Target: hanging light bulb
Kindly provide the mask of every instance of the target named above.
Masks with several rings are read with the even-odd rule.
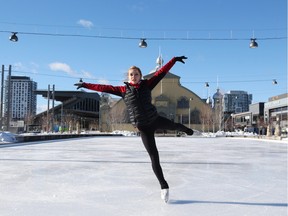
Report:
[[[147,44],[145,40],[147,39],[140,39],[139,47],[142,48],[146,48],[147,46]]]
[[[207,82],[205,82],[205,87],[209,87],[209,83]]]
[[[256,43],[256,38],[251,38],[251,41],[249,47],[252,48],[257,48],[258,46],[257,41]]]
[[[277,85],[279,83],[275,80],[277,79],[273,79],[273,80],[272,84],[275,85]]]
[[[16,34],[18,33],[16,32],[12,32],[12,34],[9,39],[9,40],[13,42],[17,42],[18,40],[18,38]]]

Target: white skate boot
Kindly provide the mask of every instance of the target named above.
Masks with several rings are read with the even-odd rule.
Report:
[[[161,199],[165,201],[165,203],[167,203],[169,199],[169,189],[161,189]]]

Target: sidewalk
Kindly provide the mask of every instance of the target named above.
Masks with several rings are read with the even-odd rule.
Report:
[[[0,145],[0,216],[92,216],[96,215],[107,216],[149,216],[197,216],[287,216],[287,143],[282,141],[240,138],[156,137],[164,174],[170,186],[170,201],[166,205],[160,198],[160,187],[152,171],[148,155],[145,150],[139,137],[91,137],[49,141],[43,141],[27,143],[4,144]]]

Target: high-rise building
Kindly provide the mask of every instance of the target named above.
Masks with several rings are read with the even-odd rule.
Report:
[[[249,111],[249,106],[252,102],[252,94],[249,94],[245,91],[236,91],[232,90],[234,91],[228,91],[228,92],[224,94],[223,99],[224,100],[223,105],[223,109],[224,113],[236,113],[245,112]]]
[[[22,120],[36,114],[36,108],[37,98],[34,92],[37,88],[37,83],[31,80],[30,77],[22,76],[11,76],[10,81],[10,86],[9,83],[9,76],[5,81],[5,93],[4,112],[4,116],[10,120],[8,121],[13,121]],[[7,105],[10,104],[10,107]]]

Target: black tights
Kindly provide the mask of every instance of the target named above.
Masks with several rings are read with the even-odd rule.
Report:
[[[185,132],[190,129],[179,123],[175,123],[163,117],[159,116],[151,125],[143,127],[138,127],[142,140],[143,143],[150,157],[152,164],[152,168],[160,184],[161,188],[162,189],[169,188],[168,184],[165,179],[162,170],[160,163],[158,150],[156,145],[155,138],[154,134],[157,129],[172,130],[177,130]]]

